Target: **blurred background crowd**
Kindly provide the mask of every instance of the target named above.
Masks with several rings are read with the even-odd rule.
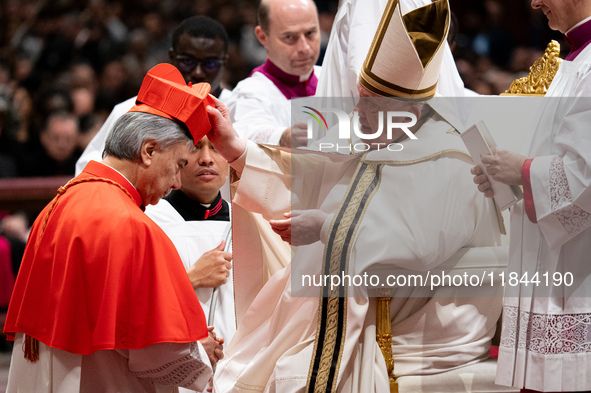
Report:
[[[230,89],[239,81],[248,76],[251,70],[265,61],[265,52],[254,36],[258,0],[50,0],[6,0],[0,3],[0,22],[4,27],[0,31],[0,177],[69,175],[74,173],[74,162],[116,104],[135,95],[147,70],[159,62],[167,62],[171,33],[181,20],[195,14],[207,15],[221,22],[228,32],[231,44],[223,84]],[[454,17],[450,38],[457,65],[466,86],[480,94],[498,94],[506,89],[513,79],[523,76],[551,39],[562,39],[549,31],[542,12],[532,10],[528,0],[449,0]],[[338,0],[317,0],[325,47],[338,5]],[[58,111],[59,116],[49,116]]]
[[[137,94],[144,75],[154,65],[167,61],[172,32],[181,20],[193,15],[207,15],[219,21],[226,29],[230,38],[229,55],[222,86],[231,89],[267,58],[255,35],[257,0],[3,0],[0,4],[0,96],[0,178],[35,177],[64,175],[73,177],[76,160],[107,117],[114,105]],[[450,41],[457,66],[466,87],[480,94],[499,94],[508,88],[512,80],[525,75],[552,38],[558,40],[564,52],[569,50],[560,34],[550,31],[541,10],[532,10],[528,0],[449,0],[453,14]],[[13,267],[16,273],[32,217],[0,207],[0,254],[3,239],[9,239],[13,252]],[[323,47],[326,46],[339,0],[316,0],[319,12]]]

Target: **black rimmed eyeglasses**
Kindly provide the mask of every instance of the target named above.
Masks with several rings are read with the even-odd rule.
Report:
[[[221,67],[225,60],[215,58],[199,59],[189,56],[177,55],[176,58],[178,65],[179,69],[184,72],[192,72],[199,65],[204,72],[209,73],[213,73],[218,71]]]

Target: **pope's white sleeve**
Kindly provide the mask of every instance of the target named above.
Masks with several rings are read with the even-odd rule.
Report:
[[[267,148],[247,141],[246,163],[242,171],[242,175],[232,202],[249,211],[262,214],[267,220],[274,219],[283,219],[283,213],[290,210],[291,194],[291,175],[289,155],[278,150]]]

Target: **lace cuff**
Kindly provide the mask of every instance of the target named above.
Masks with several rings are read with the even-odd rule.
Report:
[[[135,368],[130,364],[130,372],[137,377],[151,380],[152,382],[164,385],[196,388],[200,389],[204,389],[212,373],[209,363],[204,350],[202,351],[198,342],[187,344],[180,344],[162,343],[152,345],[143,349],[136,350],[130,350],[130,362],[134,362],[132,352],[144,360],[138,360]],[[160,360],[161,364],[154,368],[144,368],[149,366],[146,359],[151,359],[155,362]],[[145,369],[141,370],[136,370],[141,367]],[[180,357],[175,359],[177,353]],[[173,359],[166,362],[164,361],[167,359]]]
[[[503,310],[502,334],[500,346],[513,349],[523,349],[540,354],[549,355],[586,353],[591,353],[591,313],[563,314],[550,314],[532,313],[521,310],[517,307],[505,306]]]
[[[568,183],[567,177],[564,169],[562,156],[554,156],[551,162],[549,172],[550,196],[550,203],[551,211],[555,213],[556,218],[564,228],[569,235],[573,236],[581,232],[591,225],[591,214],[585,211],[572,203],[573,199]]]

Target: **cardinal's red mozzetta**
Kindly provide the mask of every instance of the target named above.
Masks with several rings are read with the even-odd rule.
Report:
[[[123,174],[103,163],[91,161],[81,174],[59,189],[56,197],[39,215],[32,228],[10,304],[4,330],[11,340],[23,332],[25,336],[25,357],[34,362],[39,358],[39,341],[47,347],[81,355],[89,355],[101,350],[134,350],[160,343],[193,343],[208,336],[207,324],[202,310],[176,249],[168,237],[143,211],[144,202],[139,191]],[[213,103],[209,95],[209,85],[186,86],[180,73],[172,65],[162,64],[153,68],[145,79],[133,111],[150,113],[184,123],[196,142],[211,129],[205,108]]]

